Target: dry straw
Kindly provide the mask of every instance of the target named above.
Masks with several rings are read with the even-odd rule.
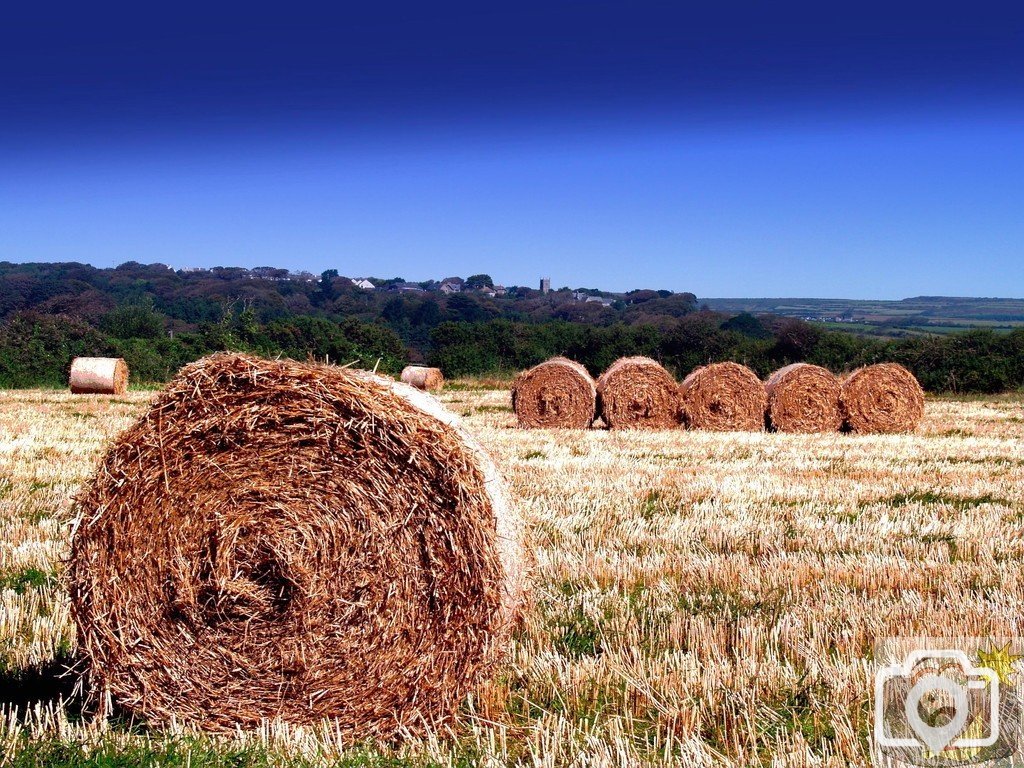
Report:
[[[436,368],[420,366],[406,366],[402,371],[400,377],[401,381],[420,390],[433,391],[441,390],[444,385],[444,378],[440,369]]]
[[[213,731],[255,726],[268,717],[299,725],[336,717],[338,732],[347,739],[388,738],[445,722],[498,658],[521,599],[522,561],[518,533],[493,464],[439,403],[412,388],[362,371],[221,353],[185,367],[140,420],[114,443],[82,499],[70,564],[72,611],[97,695],[108,694],[129,713],[154,723],[184,720]]]
[[[128,388],[129,370],[125,361],[121,358],[75,357],[70,368],[69,381],[71,392],[75,394],[125,394]]]
[[[764,386],[753,371],[747,367],[733,362],[722,362],[697,368],[687,376],[679,387],[682,410],[686,424],[691,428],[715,431],[759,431],[765,428],[766,395]]]
[[[903,433],[915,431],[924,413],[924,392],[913,374],[901,365],[889,363],[866,366],[856,370],[846,378],[841,387],[841,404],[846,428],[853,432],[870,433]]]
[[[795,363],[775,371],[766,382],[768,424],[776,431],[799,433],[825,433],[838,431],[843,423],[840,407],[840,382],[834,374],[822,367],[804,363]]]
[[[597,389],[594,381],[583,365],[563,357],[555,357],[521,373],[514,383],[511,394],[513,407],[520,428],[570,428],[585,429],[590,427],[596,416],[596,403]]]
[[[677,384],[671,375],[659,364],[650,358],[637,356],[617,359],[597,380],[598,405],[600,414],[609,428],[664,429],[678,427],[680,415]]]

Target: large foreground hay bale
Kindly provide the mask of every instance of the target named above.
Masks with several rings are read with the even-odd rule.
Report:
[[[682,410],[686,424],[691,428],[715,431],[759,431],[765,428],[766,395],[764,386],[755,373],[747,367],[733,362],[722,362],[699,367],[688,375],[679,387]]]
[[[444,378],[440,369],[436,368],[420,366],[407,366],[402,370],[400,378],[402,382],[421,390],[430,391],[442,390],[444,383]]]
[[[121,358],[75,357],[70,368],[69,381],[71,392],[75,394],[125,394],[128,388],[129,370],[125,361]]]
[[[521,598],[522,560],[517,529],[493,464],[451,416],[429,395],[372,374],[334,367],[221,353],[185,367],[136,424],[117,439],[81,501],[70,566],[71,607],[94,686],[133,715],[158,724],[180,719],[213,730],[255,726],[268,717],[299,725],[336,717],[339,732],[349,739],[386,738],[445,722],[499,655]]]
[[[901,365],[889,363],[866,366],[856,370],[845,379],[841,388],[841,403],[845,427],[853,432],[870,433],[901,433],[914,431],[923,417],[924,405],[924,392],[913,374]]]
[[[645,356],[619,358],[597,380],[598,405],[600,414],[609,428],[667,429],[679,426],[680,415],[677,385],[671,374],[655,361]]]
[[[775,431],[799,433],[820,433],[837,432],[842,424],[842,415],[840,407],[840,381],[834,374],[822,367],[804,363],[795,363],[775,371],[765,383],[768,423]]]
[[[590,427],[596,416],[596,384],[584,366],[576,362],[563,357],[555,357],[521,373],[517,378],[512,389],[512,404],[520,428],[570,428],[585,429]]]

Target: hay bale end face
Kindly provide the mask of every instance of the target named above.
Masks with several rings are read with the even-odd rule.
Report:
[[[598,405],[600,414],[609,428],[666,429],[678,427],[680,423],[680,414],[677,384],[672,376],[658,363],[650,358],[637,356],[621,358],[611,365],[597,380]]]
[[[591,426],[596,416],[596,384],[586,369],[581,364],[563,357],[555,357],[520,374],[514,383],[511,395],[513,408],[520,428],[566,428],[585,429]]]
[[[449,413],[425,393],[368,373],[306,363],[221,353],[185,367],[138,422],[115,442],[81,500],[69,571],[72,612],[97,694],[108,694],[129,713],[156,725],[181,720],[216,732],[258,726],[265,718],[306,725],[331,717],[346,739],[389,738],[444,723],[497,660],[519,605],[523,565],[518,529],[492,463]]]
[[[129,370],[125,361],[121,358],[76,357],[72,362],[69,375],[70,390],[74,394],[125,394],[128,388]]]
[[[430,391],[438,391],[444,388],[444,377],[440,369],[436,368],[420,366],[407,366],[401,371],[400,381],[421,390]]]
[[[682,409],[685,421],[690,428],[714,431],[764,431],[767,400],[764,385],[753,371],[747,367],[733,362],[724,362],[707,365],[696,369],[687,376],[679,387]]]
[[[778,432],[807,433],[820,433],[837,432],[841,428],[843,419],[840,407],[840,381],[834,374],[822,367],[804,363],[796,363],[775,371],[766,382],[768,425]]]
[[[901,365],[889,363],[866,366],[856,370],[843,381],[841,388],[841,405],[845,427],[850,431],[862,433],[903,433],[915,431],[924,413],[924,392],[914,375]]]

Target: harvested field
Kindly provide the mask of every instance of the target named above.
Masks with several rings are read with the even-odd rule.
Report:
[[[305,765],[343,756],[353,765],[376,764],[379,752],[404,764],[612,765],[841,766],[866,764],[870,717],[870,652],[877,636],[913,634],[1020,635],[1024,593],[1020,526],[1024,511],[1024,407],[1018,398],[930,399],[918,432],[909,435],[795,434],[658,431],[557,431],[516,429],[507,389],[480,390],[462,382],[440,396],[494,456],[526,521],[528,543],[537,555],[533,599],[514,637],[511,656],[493,684],[464,707],[456,731],[390,748],[345,746],[332,728],[300,730],[273,724],[250,735],[225,738],[137,735],[122,725],[81,722],[50,698],[69,687],[54,675],[76,652],[61,559],[68,554],[71,499],[113,437],[143,413],[151,394],[97,397],[34,391],[0,393],[0,690],[21,714],[0,724],[0,755],[115,752],[152,765],[162,755],[190,750],[193,765],[264,750],[276,765]],[[27,716],[25,705],[44,701]]]

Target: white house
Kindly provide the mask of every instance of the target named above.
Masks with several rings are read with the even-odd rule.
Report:
[[[368,290],[373,290],[375,287],[373,283],[368,280],[364,279],[352,279],[351,281],[353,285],[361,289]]]

